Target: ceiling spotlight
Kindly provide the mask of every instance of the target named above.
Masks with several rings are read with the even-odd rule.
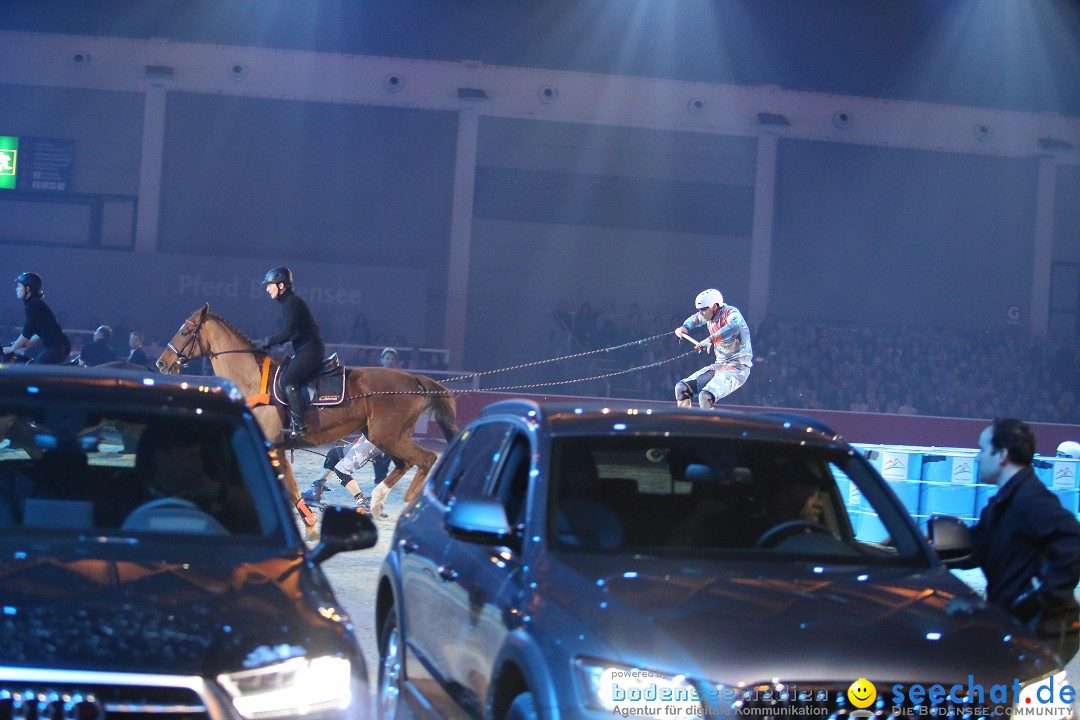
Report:
[[[227,70],[227,74],[229,78],[235,81],[240,81],[245,77],[248,71],[248,67],[242,63],[234,63],[229,66]]]
[[[404,86],[404,79],[400,75],[391,73],[384,78],[384,86],[387,91],[392,92],[397,92]]]
[[[542,86],[538,91],[538,98],[540,102],[547,104],[553,103],[558,97],[558,90],[551,86]]]
[[[841,129],[849,127],[852,122],[852,116],[847,111],[837,111],[833,117],[833,122],[836,127]]]
[[[974,126],[973,131],[973,135],[976,140],[982,142],[988,141],[992,135],[992,128],[988,125],[980,123]]]
[[[77,69],[81,69],[87,67],[90,62],[90,54],[83,51],[75,51],[69,57],[69,62],[70,66]]]
[[[692,98],[688,103],[687,108],[690,113],[696,115],[702,114],[706,108],[706,102],[700,98]]]

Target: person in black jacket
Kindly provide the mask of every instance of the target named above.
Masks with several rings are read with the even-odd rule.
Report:
[[[1080,643],[1076,624],[1080,614],[1074,592],[1080,578],[1080,523],[1036,476],[1031,466],[1035,450],[1034,434],[1028,425],[1016,419],[996,419],[982,433],[979,440],[978,469],[980,481],[999,485],[999,490],[982,512],[973,530],[975,554],[965,565],[981,567],[987,580],[987,599],[1032,629],[1049,644],[1054,645],[1066,663],[1075,653]]]
[[[47,364],[59,364],[67,361],[71,350],[70,340],[62,331],[52,311],[43,299],[42,279],[40,275],[30,272],[23,272],[16,279],[16,297],[24,302],[25,312],[24,328],[21,335],[10,345],[3,348],[4,355],[21,355],[28,348],[38,344],[42,345],[43,349],[32,362]]]
[[[143,347],[143,339],[141,331],[132,331],[129,336],[129,345],[130,351],[127,360],[128,363],[150,367],[150,362]]]
[[[303,420],[304,404],[300,389],[317,371],[323,359],[325,350],[320,331],[306,303],[293,289],[293,275],[287,267],[278,267],[267,272],[262,282],[269,296],[282,304],[284,326],[280,332],[261,341],[258,346],[264,350],[272,346],[291,341],[294,354],[288,367],[284,370],[283,383],[291,419],[291,434],[293,438],[304,436],[308,430]]]
[[[83,346],[79,358],[79,364],[87,366],[96,366],[116,361],[117,359],[116,353],[111,344],[112,329],[107,325],[101,325],[95,331],[91,342]]]

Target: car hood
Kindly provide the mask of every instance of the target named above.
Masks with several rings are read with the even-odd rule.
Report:
[[[576,617],[587,631],[551,628],[550,632],[579,637],[581,644],[574,652],[634,666],[668,670],[718,682],[751,684],[774,678],[789,680],[866,679],[894,682],[935,682],[972,675],[979,681],[1030,679],[1059,668],[1052,655],[997,609],[989,606],[944,568],[917,569],[876,566],[835,566],[796,562],[755,562],[578,554],[553,555],[539,565],[531,615],[539,617],[547,605],[559,626]]]
[[[38,557],[19,552],[0,560],[0,646],[3,650],[0,664],[23,666],[210,675],[251,665],[256,657],[266,658],[342,652],[350,647],[351,633],[344,611],[334,607],[332,594],[298,551],[237,562],[209,558],[203,562],[138,562],[119,559]]]

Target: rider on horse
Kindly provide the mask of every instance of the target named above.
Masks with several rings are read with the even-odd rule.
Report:
[[[269,296],[282,304],[284,327],[280,332],[261,341],[259,347],[264,350],[291,340],[294,352],[291,362],[283,372],[283,385],[289,407],[291,423],[291,436],[295,438],[306,435],[307,429],[303,419],[304,405],[301,389],[306,382],[315,375],[324,357],[325,350],[319,329],[305,301],[293,291],[293,273],[286,267],[276,267],[267,272],[262,282]]]
[[[24,302],[25,310],[25,324],[21,335],[9,346],[3,348],[3,355],[21,354],[27,348],[40,343],[45,347],[33,361],[42,364],[59,364],[67,361],[71,350],[70,340],[63,332],[55,316],[43,299],[42,280],[41,276],[32,272],[23,272],[16,279],[16,297]]]

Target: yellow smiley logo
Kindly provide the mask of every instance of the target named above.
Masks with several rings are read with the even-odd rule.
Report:
[[[858,708],[867,708],[873,703],[877,695],[875,686],[869,681],[864,678],[860,678],[849,687],[847,693],[848,698],[852,705]]]

